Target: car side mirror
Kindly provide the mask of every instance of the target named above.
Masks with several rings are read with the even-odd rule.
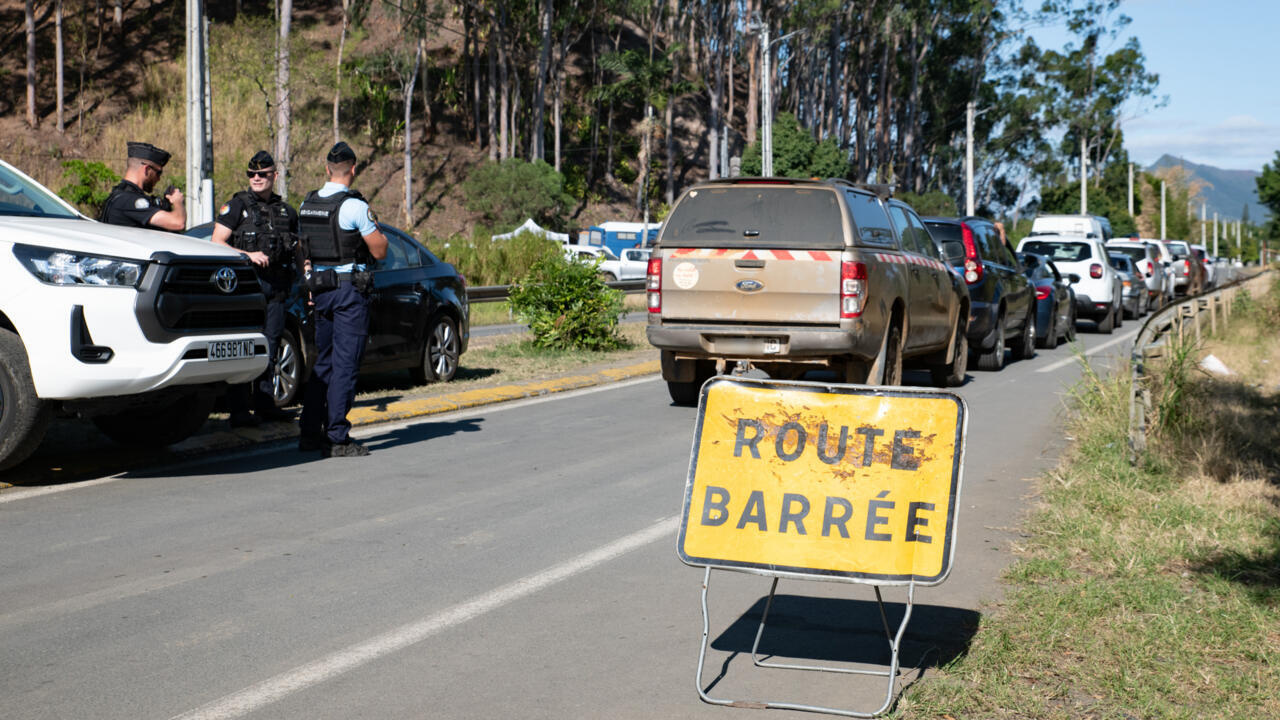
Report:
[[[1075,273],[1071,273],[1066,276],[1070,284],[1074,284],[1079,283],[1081,279],[1080,275]]]

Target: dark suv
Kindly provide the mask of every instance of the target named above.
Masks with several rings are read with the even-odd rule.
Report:
[[[960,218],[930,217],[922,218],[931,233],[943,248],[949,263],[959,270],[966,283],[971,300],[968,338],[972,357],[981,370],[998,370],[1003,367],[1006,342],[1011,346],[1015,359],[1029,358],[1035,353],[1035,311],[1033,287],[1023,273],[1013,251],[1004,240],[994,222],[973,216]]]

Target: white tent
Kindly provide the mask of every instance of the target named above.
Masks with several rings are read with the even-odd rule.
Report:
[[[512,239],[519,234],[525,232],[541,234],[548,239],[563,243],[569,243],[569,235],[564,233],[560,233],[544,229],[530,218],[514,230],[507,233],[491,236],[491,241],[504,240]]]

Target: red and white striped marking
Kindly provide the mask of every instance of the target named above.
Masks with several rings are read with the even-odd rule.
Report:
[[[791,250],[775,249],[719,249],[697,248],[680,248],[672,251],[670,258],[703,258],[792,261],[829,262],[839,260],[839,253],[823,251]]]
[[[921,256],[910,254],[873,253],[873,255],[878,261],[886,263],[914,265],[925,267],[929,267],[941,271],[947,271],[949,268],[941,262]]]

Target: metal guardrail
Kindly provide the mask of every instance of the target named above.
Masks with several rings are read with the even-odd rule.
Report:
[[[467,292],[468,301],[473,303],[480,302],[496,302],[509,299],[510,285],[502,285],[500,286],[482,286],[468,287]],[[608,287],[620,290],[627,294],[644,293],[646,280],[640,279],[638,280],[628,280],[605,282]]]
[[[1229,323],[1232,307],[1238,293],[1246,283],[1269,272],[1265,270],[1222,286],[1170,303],[1149,317],[1135,338],[1131,351],[1131,376],[1128,441],[1130,463],[1135,464],[1146,449],[1147,433],[1147,419],[1152,409],[1149,378],[1146,374],[1146,363],[1165,357],[1172,341],[1183,342],[1193,332],[1195,342],[1199,342],[1204,332],[1212,334],[1217,333],[1219,322],[1225,330]]]

